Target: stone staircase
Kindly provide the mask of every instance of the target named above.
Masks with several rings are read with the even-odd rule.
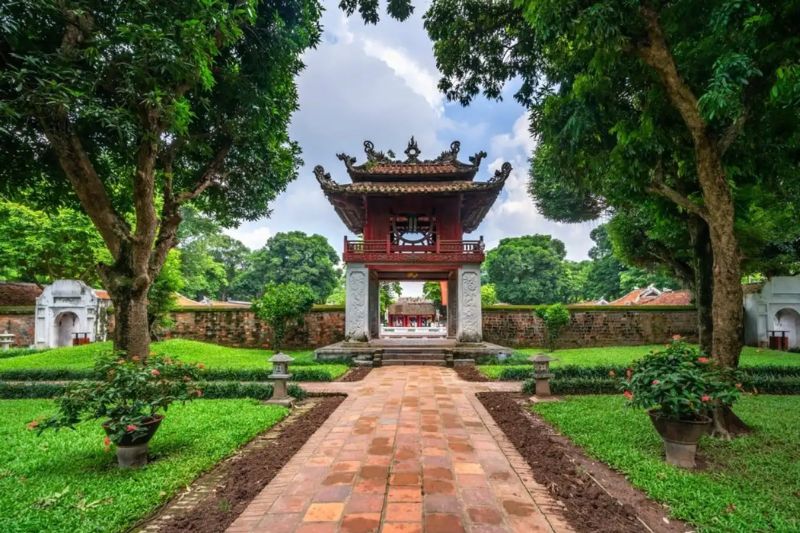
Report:
[[[386,347],[374,354],[373,361],[373,366],[390,366],[413,365],[442,366],[453,366],[453,350],[448,347],[428,346],[420,345],[418,346],[406,346]]]

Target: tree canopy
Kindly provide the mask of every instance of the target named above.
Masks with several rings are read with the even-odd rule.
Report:
[[[253,253],[249,261],[249,267],[235,280],[230,292],[237,299],[252,299],[260,296],[265,285],[271,283],[279,284],[292,282],[310,287],[314,293],[316,302],[323,304],[336,287],[340,274],[337,267],[339,256],[324,236],[316,234],[308,235],[299,231],[278,233],[269,239],[263,248]]]
[[[300,148],[288,137],[287,126],[298,101],[294,78],[302,67],[301,53],[318,42],[320,6],[316,0],[273,2],[212,0],[201,2],[131,2],[120,0],[36,1],[3,3],[0,10],[3,37],[0,46],[0,148],[6,157],[0,171],[0,192],[13,200],[20,190],[47,209],[69,202],[80,206],[96,226],[112,258],[100,266],[99,274],[115,305],[115,345],[133,355],[147,356],[149,343],[146,312],[147,292],[176,242],[182,206],[191,202],[225,226],[268,214],[270,201],[296,176]]]

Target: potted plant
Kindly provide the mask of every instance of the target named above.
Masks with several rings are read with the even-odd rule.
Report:
[[[122,468],[143,467],[147,462],[148,443],[157,430],[169,406],[176,401],[183,402],[203,396],[199,378],[202,365],[187,364],[166,357],[153,355],[145,359],[137,357],[125,358],[118,355],[102,356],[95,367],[97,381],[84,381],[72,386],[57,400],[58,413],[44,422],[33,421],[29,426],[41,432],[47,429],[73,428],[79,421],[93,419],[105,419],[102,426],[106,434],[105,441],[106,448],[116,444],[117,464]]]
[[[734,385],[735,377],[719,369],[715,363],[692,346],[676,337],[664,350],[650,353],[633,364],[622,383],[628,406],[645,408],[655,428],[664,441],[667,463],[686,468],[694,468],[697,445],[701,437],[710,431],[712,424],[712,414],[715,408],[732,405],[738,397],[740,385]]]

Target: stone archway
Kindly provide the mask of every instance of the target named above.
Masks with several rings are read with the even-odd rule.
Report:
[[[775,313],[774,320],[775,329],[783,330],[787,332],[788,342],[788,348],[797,347],[800,340],[800,314],[794,307],[784,307]]]
[[[60,347],[65,346],[71,346],[73,343],[73,333],[80,331],[80,322],[78,316],[74,312],[66,311],[57,315],[54,324],[54,337],[56,341],[56,346]]]

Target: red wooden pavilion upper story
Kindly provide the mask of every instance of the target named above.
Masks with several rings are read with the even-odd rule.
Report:
[[[347,286],[346,333],[349,338],[364,340],[377,336],[377,297],[370,297],[380,280],[435,280],[446,282],[450,301],[449,310],[466,305],[468,309],[448,314],[453,336],[480,340],[480,325],[475,326],[474,292],[477,285],[477,317],[480,318],[479,296],[479,267],[485,256],[483,239],[465,239],[464,235],[476,230],[500,192],[511,171],[511,165],[505,162],[488,181],[474,181],[486,152],[479,152],[463,162],[458,159],[460,144],[457,140],[435,159],[422,160],[417,142],[412,137],[405,151],[406,158],[399,161],[391,151],[377,152],[372,142],[364,141],[366,161],[358,165],[355,158],[343,153],[336,156],[343,161],[352,183],[336,183],[321,165],[314,168],[314,173],[324,193],[348,229],[362,238],[355,240],[344,239],[343,259],[347,266]],[[359,279],[363,278],[366,301],[362,302]]]

